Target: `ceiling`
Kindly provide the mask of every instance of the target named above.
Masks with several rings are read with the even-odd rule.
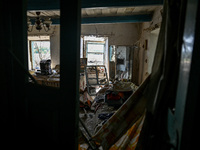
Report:
[[[158,7],[160,6],[140,6],[138,7],[117,7],[107,8],[103,8],[99,9],[97,8],[91,9],[93,8],[87,9],[82,9],[82,17],[91,17],[96,16],[94,17],[103,16],[124,16],[128,15],[145,14],[149,14],[153,13],[154,10]]]
[[[161,0],[115,0],[115,2],[112,0],[103,0],[99,1],[95,0],[91,1],[91,0],[82,0],[82,7],[81,12],[82,20],[82,24],[95,23],[105,23],[136,22],[147,22],[152,20],[152,17],[155,10],[162,7],[161,2],[163,1]],[[35,4],[33,0],[28,0],[30,1],[32,5],[28,5],[29,10],[27,12],[27,16],[31,19],[32,19],[37,16],[35,12],[39,11],[41,12],[40,16],[43,17],[50,17],[52,20],[54,24],[59,24],[60,12],[60,11],[57,7],[57,2],[55,5],[55,1],[49,0],[40,0],[43,1],[49,1],[49,5],[49,9],[45,8],[48,6],[43,7],[43,5],[41,5],[37,7],[33,4]],[[51,4],[50,2],[54,2],[54,4]],[[90,3],[85,3],[88,2],[90,1],[92,2]],[[112,4],[112,7],[108,7],[106,6],[111,6]],[[128,4],[124,2],[129,2]],[[54,5],[54,7],[52,6],[50,5]]]
[[[83,8],[81,12],[82,17],[94,17],[111,16],[120,16],[144,14],[152,14],[156,8],[161,7],[163,6],[139,6],[137,7],[121,7],[103,8]],[[58,10],[42,10],[40,16],[46,16],[54,18],[59,18],[60,16],[60,11]],[[35,17],[37,16],[36,13],[38,10],[34,11],[27,11],[27,16],[30,17]]]

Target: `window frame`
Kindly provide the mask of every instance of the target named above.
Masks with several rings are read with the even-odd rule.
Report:
[[[105,63],[105,49],[106,49],[105,45],[106,47],[105,43],[106,45],[105,41],[86,41],[86,57],[88,60],[88,54],[94,54],[103,55],[103,64],[98,64],[100,65],[104,65]],[[99,45],[103,45],[103,52],[88,52],[88,45],[90,44]]]
[[[32,42],[49,42],[49,44],[50,46],[50,40],[45,39],[43,40],[29,40],[29,52],[30,56],[31,70],[32,70],[36,69],[34,67],[34,62],[35,64],[34,59],[33,54],[34,56],[33,46]],[[51,57],[51,46],[48,47],[50,48],[50,59]]]

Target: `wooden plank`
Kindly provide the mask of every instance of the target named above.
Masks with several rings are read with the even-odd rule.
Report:
[[[124,13],[126,9],[127,8],[121,7],[123,8],[118,8],[117,13],[117,14],[121,15],[124,14]]]
[[[95,14],[93,9],[86,9],[86,12],[88,16],[94,16]]]
[[[110,8],[110,14],[115,15],[113,14],[117,14],[117,12],[118,8]]]
[[[131,14],[134,10],[136,8],[128,8],[130,7],[126,8],[124,13],[127,14]]]
[[[130,22],[128,23],[139,22],[148,22],[152,20],[152,14],[146,14],[148,15],[144,14],[146,15],[136,15],[120,16],[111,16],[107,17],[109,16],[105,17],[92,17],[82,18],[81,20],[82,24],[88,24],[103,23],[126,23]]]
[[[82,17],[87,17],[88,15],[85,9],[82,9],[81,11]]]
[[[102,15],[102,9],[95,9],[93,10],[95,15],[98,16]]]
[[[107,16],[91,17],[93,16],[87,17],[82,17],[81,22],[83,24],[87,24],[104,23],[126,23],[130,22],[128,23],[144,22],[148,22],[152,20],[152,14],[143,14],[141,15],[131,15],[121,16],[123,15],[119,16]],[[52,19],[53,25],[61,24],[60,23],[60,18],[54,18],[56,19]],[[34,19],[31,19],[32,23],[34,23]]]
[[[110,14],[110,9],[106,8],[107,9],[102,9],[102,15],[105,15],[106,16]]]
[[[145,6],[143,7],[134,7],[136,8],[132,11],[135,13],[146,13],[151,12],[155,10],[155,8],[160,7],[158,6]]]
[[[112,7],[125,7],[146,6],[159,5],[163,5],[163,0],[82,0],[81,4],[81,8],[95,8]],[[29,0],[28,3],[28,10],[59,10],[60,8],[60,1],[58,0]],[[70,5],[69,6],[70,8]]]

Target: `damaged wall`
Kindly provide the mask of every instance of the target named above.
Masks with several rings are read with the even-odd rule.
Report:
[[[100,24],[82,25],[81,28],[81,34],[84,35],[90,35],[103,36],[107,36],[108,38],[108,45],[115,45],[128,46],[132,45],[138,40],[139,36],[139,31],[141,23],[117,23],[115,24]]]
[[[128,46],[132,45],[139,39],[140,23],[121,23],[117,24],[104,24],[86,25],[82,25],[81,28],[81,34],[84,35],[92,35],[107,36],[108,38],[108,45],[117,45]],[[55,67],[56,64],[59,64],[60,60],[59,56],[60,54],[60,44],[59,46],[60,40],[60,30],[58,25],[54,30],[54,35],[53,33],[50,37],[51,45],[51,53],[52,63],[52,67]]]
[[[135,77],[136,75],[138,79],[136,82],[139,84],[144,80],[147,75],[151,73],[151,69],[153,64],[155,51],[156,49],[157,41],[159,33],[159,29],[162,21],[161,11],[162,13],[162,5],[155,10],[152,21],[143,23],[141,27],[141,32],[140,39],[137,43],[138,47],[138,50],[135,51],[139,52],[135,55],[138,55],[139,61],[137,68],[138,68],[138,71],[135,71]]]
[[[151,72],[151,67],[152,67],[155,50],[155,44],[157,40],[158,34],[158,29],[155,33],[155,28],[161,23],[162,19],[160,11],[161,11],[162,7],[158,7],[154,13],[153,18],[151,22],[139,23],[127,23],[105,24],[95,24],[81,25],[81,35],[85,35],[87,36],[89,35],[104,36],[108,37],[108,45],[125,46],[131,46],[136,45],[136,48],[134,48],[133,69],[133,82],[138,85],[142,82],[147,74]],[[52,31],[48,33],[50,35],[51,47],[52,68],[54,66],[60,63],[60,32],[59,25],[54,27]],[[48,34],[44,32],[43,32],[40,32],[40,34]],[[30,34],[37,34],[34,32]]]
[[[131,47],[132,46],[139,40],[140,34],[141,23],[117,23],[115,24],[100,24],[86,25],[82,25],[82,32],[81,30],[82,35],[86,35],[87,36],[89,35],[104,36],[108,37],[108,46],[110,47],[111,45],[114,46],[118,47],[125,46]],[[115,73],[117,73],[117,70],[115,70],[115,63],[113,62],[111,62],[108,64],[110,68],[109,68],[111,75],[110,77],[113,78],[115,77]],[[128,70],[130,74],[131,75],[130,70],[132,73],[132,69],[128,69]],[[131,65],[132,67],[132,62]],[[131,77],[133,76],[129,76]]]

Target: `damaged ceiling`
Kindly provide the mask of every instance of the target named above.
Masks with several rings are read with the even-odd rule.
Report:
[[[82,2],[82,6],[81,13],[82,21],[81,19],[82,24],[103,23],[118,23],[133,22],[131,23],[138,22],[147,22],[152,20],[152,17],[155,10],[162,7],[162,0],[134,0],[136,1],[130,0],[114,0],[116,1],[110,0],[112,1],[103,0],[99,1],[95,0],[91,1],[92,0],[83,0]],[[60,24],[59,20],[60,16],[59,4],[55,1],[51,0],[44,0],[42,1],[46,1],[45,5],[37,5],[37,0],[29,0],[28,7],[27,15],[29,18],[33,18],[37,17],[36,12],[39,11],[41,12],[40,16],[43,17],[49,17],[53,20],[53,24]]]
[[[156,8],[161,7],[161,6],[141,6],[137,7],[124,7],[106,8],[82,8],[82,9],[81,13],[82,17],[94,17],[111,16],[122,16],[131,15],[148,14],[152,14]],[[60,14],[60,10],[45,10],[41,11],[41,16],[51,16],[53,18],[59,18]],[[37,10],[32,10],[34,11],[29,11],[27,12],[27,16],[32,17],[36,17],[36,11],[39,11]]]

